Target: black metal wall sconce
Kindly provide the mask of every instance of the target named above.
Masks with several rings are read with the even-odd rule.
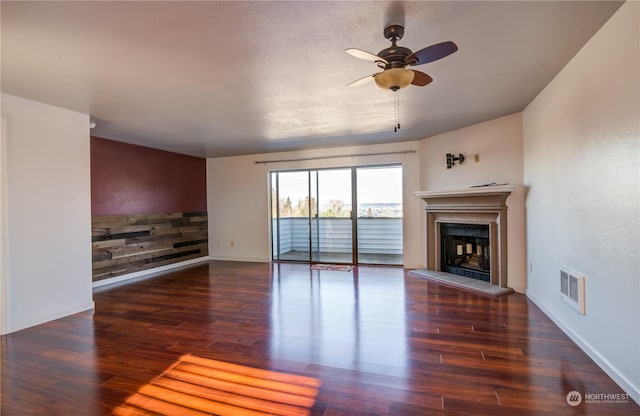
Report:
[[[456,165],[454,164],[457,160],[458,164],[462,164],[464,162],[465,158],[463,154],[458,154],[458,156],[456,156],[451,153],[447,153],[446,155],[446,159],[447,169],[449,169]]]

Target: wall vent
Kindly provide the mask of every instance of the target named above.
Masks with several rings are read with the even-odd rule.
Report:
[[[561,299],[567,304],[576,310],[581,314],[586,314],[585,301],[585,277],[579,273],[565,267],[562,267],[560,273],[560,277]]]

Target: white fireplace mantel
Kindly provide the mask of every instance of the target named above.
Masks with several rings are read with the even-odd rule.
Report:
[[[499,185],[495,186],[485,186],[454,190],[436,191],[423,191],[415,192],[414,194],[425,201],[427,211],[432,210],[448,210],[455,211],[466,210],[481,211],[506,209],[506,198],[518,187],[511,185]]]
[[[421,191],[413,193],[418,197],[424,200],[426,204],[425,208],[427,216],[427,269],[440,271],[440,223],[458,223],[485,224],[489,226],[491,251],[491,284],[506,288],[508,279],[507,272],[507,213],[506,198],[519,187],[513,185],[497,185],[493,186],[485,186],[454,190],[434,191]]]
[[[518,187],[514,185],[489,185],[487,186],[478,186],[470,188],[457,189],[441,191],[422,191],[414,192],[414,195],[422,199],[436,198],[442,196],[457,196],[480,195],[491,194],[515,191]]]
[[[426,200],[443,197],[465,197],[478,195],[479,196],[483,195],[508,193],[514,192],[517,188],[517,186],[511,185],[498,185],[494,186],[483,186],[452,190],[430,191],[420,191],[413,193],[418,197]]]

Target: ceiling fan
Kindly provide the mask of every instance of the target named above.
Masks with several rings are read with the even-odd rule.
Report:
[[[374,62],[383,71],[366,76],[350,83],[346,87],[353,87],[374,80],[379,87],[387,90],[396,91],[409,85],[424,86],[432,82],[432,78],[425,73],[404,67],[419,65],[435,61],[445,57],[457,51],[458,47],[453,41],[447,41],[426,47],[414,53],[408,48],[396,45],[396,42],[404,36],[404,27],[400,25],[390,25],[383,30],[384,37],[392,42],[391,46],[380,51],[377,55],[355,48],[345,49],[346,52],[357,58]]]

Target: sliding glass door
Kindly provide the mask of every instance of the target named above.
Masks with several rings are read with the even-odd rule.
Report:
[[[402,264],[402,196],[401,167],[397,166],[323,169],[290,171],[275,171],[271,173],[272,249],[272,260],[333,263]]]
[[[352,205],[351,168],[341,169],[321,170],[317,171],[318,185],[318,202],[319,212],[316,217],[318,238],[317,242],[318,248],[318,261],[326,263],[353,263],[352,212]]]
[[[403,219],[402,196],[402,168],[398,165],[392,166],[366,167],[356,168],[357,210],[357,257],[359,263],[376,264],[403,264]]]
[[[276,172],[271,172],[272,206],[272,251],[274,260],[284,260],[339,263],[353,263],[352,212],[351,169],[342,169],[312,170]]]
[[[312,171],[294,171],[292,172],[275,172],[271,174],[272,206],[272,251],[274,260],[317,261],[317,254],[311,250],[315,247],[311,243],[316,233],[312,233],[312,219],[317,213],[317,200],[313,195],[311,187]]]

